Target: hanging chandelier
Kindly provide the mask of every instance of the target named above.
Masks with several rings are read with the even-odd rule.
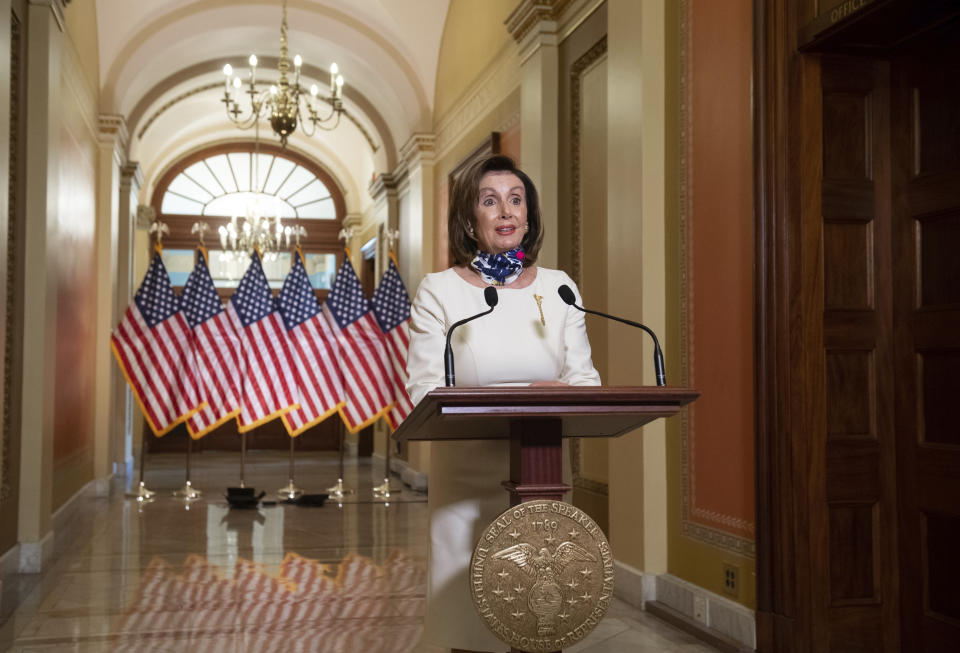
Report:
[[[242,130],[257,126],[261,118],[268,119],[274,132],[279,136],[282,147],[286,146],[287,140],[300,124],[305,135],[312,137],[318,129],[331,131],[338,126],[343,112],[342,95],[344,80],[335,62],[330,67],[329,97],[320,96],[317,84],[311,84],[308,94],[301,85],[302,58],[298,53],[293,60],[293,81],[289,79],[291,61],[288,56],[286,0],[282,4],[281,38],[281,55],[278,63],[279,81],[265,89],[257,88],[257,68],[258,60],[255,54],[250,54],[248,83],[245,91],[241,91],[243,84],[239,75],[235,76],[232,66],[228,63],[223,68],[225,79],[224,96],[221,101],[225,104],[227,117]],[[249,107],[247,112],[241,110],[239,101],[230,94],[235,90],[237,94],[246,93],[249,97]],[[328,104],[330,109],[325,115],[321,115],[322,102]]]

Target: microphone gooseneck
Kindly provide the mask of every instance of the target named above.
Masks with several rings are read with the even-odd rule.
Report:
[[[455,385],[454,362],[451,344],[451,337],[454,329],[468,322],[491,313],[498,303],[498,294],[496,288],[492,286],[489,286],[484,289],[484,299],[489,308],[485,311],[461,320],[453,324],[447,332],[444,356],[445,378],[445,386],[450,387]]]
[[[665,372],[663,356],[658,339],[652,330],[640,323],[607,314],[597,311],[586,309],[577,305],[574,293],[567,285],[561,285],[558,289],[558,294],[565,303],[585,313],[593,314],[639,328],[647,332],[653,340],[654,344],[654,363],[657,386],[666,386]]]

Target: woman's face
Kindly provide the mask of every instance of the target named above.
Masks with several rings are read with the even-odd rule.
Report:
[[[527,223],[527,206],[523,181],[513,173],[496,171],[485,174],[480,181],[478,202],[475,208],[475,235],[480,250],[493,254],[503,253],[519,246],[525,234]]]

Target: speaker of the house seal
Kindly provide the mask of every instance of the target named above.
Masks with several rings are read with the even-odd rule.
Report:
[[[613,557],[606,537],[594,520],[573,505],[553,500],[535,500],[522,503],[505,511],[486,528],[476,546],[470,562],[470,586],[475,607],[490,630],[507,645],[532,653],[554,651],[571,646],[584,638],[602,619],[613,596],[614,568]]]

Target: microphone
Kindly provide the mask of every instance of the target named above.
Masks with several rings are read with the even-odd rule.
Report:
[[[655,373],[658,386],[666,386],[663,356],[658,340],[653,331],[646,326],[642,324],[596,311],[587,309],[576,305],[574,292],[566,285],[561,285],[558,289],[558,293],[563,301],[567,304],[583,312],[600,316],[639,328],[647,332],[652,338],[654,342],[654,359]]]
[[[484,299],[489,308],[488,310],[477,314],[454,323],[447,332],[444,356],[445,376],[446,386],[450,387],[455,385],[454,363],[451,345],[451,337],[454,329],[477,318],[490,314],[494,309],[498,302],[498,294],[496,288],[492,286],[489,286],[484,289]]]

